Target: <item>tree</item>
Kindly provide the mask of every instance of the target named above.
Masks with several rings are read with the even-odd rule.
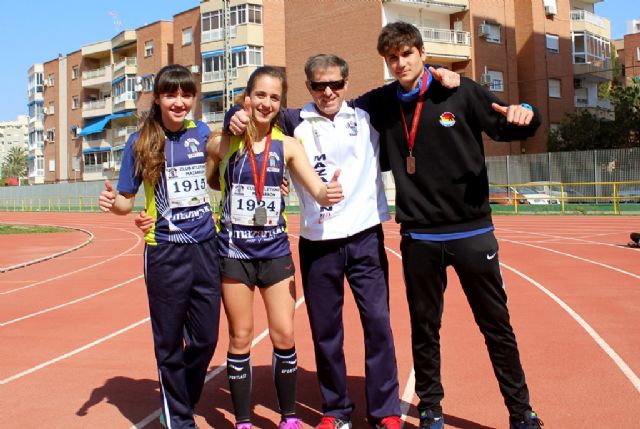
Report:
[[[635,147],[640,146],[640,83],[633,82],[625,87],[618,85],[612,86],[609,92],[609,98],[614,108],[615,120],[611,121],[602,119],[585,110],[581,110],[565,115],[557,130],[549,132],[548,151],[568,151]]]
[[[8,177],[16,177],[18,178],[27,176],[28,172],[28,167],[27,154],[24,148],[20,147],[12,147],[2,163],[2,183]]]

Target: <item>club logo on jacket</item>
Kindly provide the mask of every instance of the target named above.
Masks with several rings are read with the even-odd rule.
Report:
[[[204,153],[199,149],[200,143],[197,139],[193,138],[187,138],[184,142],[184,147],[189,149],[192,152],[187,154],[187,156],[189,159],[197,157],[204,157]]]
[[[346,124],[346,126],[349,130],[349,135],[351,136],[355,136],[358,134],[357,123],[354,121],[348,121]]]
[[[272,172],[276,172],[276,173],[280,172],[280,169],[278,165],[280,159],[279,155],[275,152],[270,151],[269,154],[268,164],[267,171]]]
[[[440,115],[439,121],[442,126],[447,127],[451,127],[456,124],[455,123],[455,116],[453,113],[449,112],[445,112]]]

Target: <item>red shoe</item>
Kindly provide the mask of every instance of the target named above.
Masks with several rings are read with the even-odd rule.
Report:
[[[376,425],[376,429],[402,429],[402,422],[399,416],[388,416],[381,419]]]
[[[351,423],[348,421],[344,421],[332,416],[323,416],[321,422],[317,425],[315,429],[351,429]]]

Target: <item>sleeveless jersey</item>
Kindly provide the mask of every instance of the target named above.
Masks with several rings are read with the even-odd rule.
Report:
[[[229,150],[220,164],[221,210],[217,225],[220,256],[236,259],[270,259],[285,256],[290,254],[285,211],[285,202],[280,190],[284,174],[285,164],[282,131],[273,127],[271,145],[268,153],[255,154],[257,173],[260,174],[264,157],[268,156],[262,200],[257,202],[253,175],[250,159],[246,151],[243,138],[235,136],[230,137]],[[267,214],[266,225],[255,225],[254,218],[256,207],[265,207]]]
[[[165,150],[165,168],[154,188],[148,182],[144,182],[146,213],[155,219],[155,223],[145,237],[146,244],[153,245],[168,243],[197,243],[212,239],[215,235],[215,228],[212,218],[211,208],[208,199],[208,191],[205,171],[206,145],[210,132],[208,126],[204,123],[187,120],[183,130],[175,133],[166,133]],[[135,174],[135,159],[134,146],[139,137],[139,131],[130,135],[124,150],[121,170],[117,188],[120,193],[136,194],[142,181],[141,174]]]

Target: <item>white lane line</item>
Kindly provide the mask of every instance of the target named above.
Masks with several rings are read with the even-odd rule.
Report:
[[[413,366],[406,381],[404,390],[402,396],[400,405],[401,407],[401,427],[404,427],[413,399],[415,392],[415,372]],[[402,255],[390,248],[385,246],[385,249],[390,253],[397,257],[398,259],[402,260]]]
[[[35,286],[43,284],[69,276],[95,267],[112,261],[130,252],[138,246],[142,239],[140,235],[120,228],[117,229],[133,235],[137,238],[135,244],[122,252],[119,253],[102,261],[57,276],[48,278],[31,284],[1,292],[0,291],[0,296],[9,294],[31,288]]]
[[[132,282],[143,278],[143,275],[138,275],[140,276],[135,277],[113,286],[79,298],[51,307],[4,322],[0,322],[0,327],[2,327],[24,320],[59,309],[87,300],[123,286]]]
[[[81,347],[77,348],[72,351],[40,364],[14,375],[1,380],[0,381],[0,385],[4,385],[28,375],[35,373],[35,372],[87,350],[106,341],[130,330],[149,321],[149,316],[128,326]]]
[[[498,241],[502,241],[525,246],[534,248],[546,251],[564,256],[575,259],[585,262],[603,267],[635,278],[640,279],[640,275],[626,271],[622,269],[603,263],[589,259],[578,256],[568,253],[545,247],[514,240],[506,239],[503,238]]]
[[[141,429],[145,427],[153,422],[159,418],[161,409],[159,408],[154,411],[138,422],[133,425],[130,429]],[[208,373],[205,379],[205,384],[216,377],[226,369],[226,362],[225,362]],[[269,332],[269,328],[263,330],[260,334],[253,339],[251,346],[252,349],[258,344],[265,338],[266,338]],[[305,302],[304,297],[300,297],[296,302],[295,307],[297,309]]]
[[[536,287],[558,304],[563,309],[583,328],[614,362],[632,384],[636,390],[640,393],[640,379],[604,339],[576,312],[567,304],[557,296],[540,284],[528,276],[514,268],[504,263],[500,263],[500,265],[520,276]]]

